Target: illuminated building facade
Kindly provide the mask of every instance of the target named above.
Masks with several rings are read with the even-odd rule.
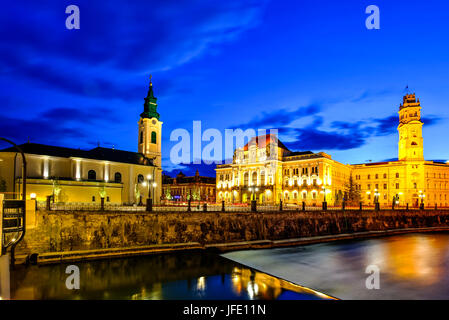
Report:
[[[292,152],[274,135],[266,135],[266,136],[254,138],[243,147],[235,150],[233,164],[218,165],[216,169],[217,177],[217,201],[221,202],[223,200],[227,203],[246,203],[253,199],[260,203],[275,204],[280,202],[297,204],[304,201],[309,205],[320,206],[325,196],[328,203],[333,204],[342,199],[344,191],[344,185],[349,178],[350,168],[332,159],[330,155],[323,152],[317,153],[309,152]]]
[[[399,121],[398,130],[399,134],[398,153],[398,161],[393,161],[352,165],[353,176],[365,203],[373,203],[377,200],[381,205],[391,204],[396,201],[400,206],[408,204],[416,208],[422,201],[427,206],[447,207],[449,203],[449,164],[424,160],[421,109],[420,101],[416,99],[415,94],[408,94],[403,97],[403,102],[399,108]]]
[[[144,203],[150,191],[154,202],[159,203],[162,189],[161,148],[161,133],[162,123],[156,110],[157,104],[153,93],[152,82],[150,86],[144,105],[144,111],[140,116],[139,124],[138,153],[108,148],[98,147],[91,150],[84,150],[30,143],[20,145],[26,157],[27,163],[27,198],[34,197],[39,201],[46,201],[48,196],[53,196],[55,202],[70,203],[100,203],[102,196],[106,203],[117,204],[135,204]],[[21,167],[21,156],[16,156],[17,150],[12,147],[0,151],[0,177],[6,181],[6,197],[11,198],[21,193],[22,184]]]
[[[447,207],[449,203],[449,164],[424,160],[421,112],[421,106],[414,94],[406,94],[399,109],[399,127],[398,161],[346,165],[335,161],[327,153],[292,152],[273,136],[253,138],[247,145],[236,150],[231,164],[218,165],[216,169],[217,181],[217,202],[238,203],[248,203],[252,198],[261,203],[273,204],[281,202],[299,204],[304,201],[308,205],[320,205],[326,193],[326,201],[331,205],[340,205],[351,175],[354,183],[363,203],[373,205],[376,201],[383,206],[391,204],[417,206],[422,202],[427,206]]]

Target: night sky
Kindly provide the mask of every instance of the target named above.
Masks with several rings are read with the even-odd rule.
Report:
[[[447,144],[449,75],[449,2],[400,0],[388,1],[325,1],[313,0],[271,1],[19,1],[4,2],[0,11],[0,102],[0,135],[18,143],[31,142],[86,149],[102,146],[137,152],[137,126],[151,74],[163,126],[163,169],[172,175],[181,169],[189,175],[195,168],[172,164],[168,156],[171,148],[170,133],[178,127],[192,131],[192,120],[202,121],[202,129],[217,128],[223,132],[227,128],[277,128],[284,143],[294,151],[325,151],[344,164],[397,158],[397,112],[407,85],[421,99],[424,127],[424,154],[426,159],[449,159]],[[367,30],[365,7],[375,3],[380,9],[380,30]],[[67,30],[65,7],[72,4],[80,7],[80,30]],[[201,165],[201,175],[214,175],[215,165]]]

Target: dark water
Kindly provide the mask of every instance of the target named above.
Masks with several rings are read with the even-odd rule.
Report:
[[[42,266],[33,266],[16,270],[11,275],[11,299],[173,299],[325,299],[329,297],[251,269],[217,255],[200,252],[158,255],[142,257],[105,260],[77,263],[70,263],[77,265],[80,270],[80,290],[67,290],[65,283],[68,276],[65,272],[66,268],[69,264],[62,264]]]
[[[449,234],[445,233],[410,234],[364,240],[328,243],[288,248],[271,249],[254,251],[242,251],[226,253],[225,256],[232,260],[261,271],[342,299],[449,299]],[[379,273],[379,289],[367,289],[366,280],[373,272],[367,273],[367,266],[377,266]]]

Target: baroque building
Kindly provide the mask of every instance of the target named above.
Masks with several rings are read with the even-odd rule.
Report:
[[[151,81],[150,86],[144,105],[144,112],[140,115],[138,137],[138,152],[132,152],[108,148],[99,147],[89,150],[84,150],[31,143],[26,143],[19,146],[25,154],[27,165],[27,199],[34,198],[43,203],[50,195],[56,202],[67,203],[100,203],[101,197],[105,198],[105,203],[118,204],[135,204],[144,203],[150,192],[154,202],[160,203],[162,187],[161,150],[161,136],[162,122],[160,121]],[[21,173],[22,160],[13,146],[0,151],[0,177],[6,181],[6,198],[16,198],[20,197],[23,184]]]
[[[223,200],[228,203],[247,203],[252,199],[261,204],[274,204],[282,201],[296,204],[304,201],[309,205],[320,206],[326,196],[326,201],[333,204],[342,199],[344,190],[344,184],[349,177],[350,168],[332,159],[330,155],[323,152],[315,153],[309,151],[305,152],[291,152],[273,133],[265,136],[252,138],[245,146],[234,151],[233,164],[218,165],[216,169],[217,177],[217,201],[221,202]]]
[[[373,203],[377,196],[379,204],[389,204],[394,201],[402,205],[408,204],[416,208],[422,201],[428,206],[448,207],[449,203],[449,165],[446,163],[424,160],[421,112],[421,105],[419,99],[417,100],[415,94],[408,94],[403,97],[403,102],[399,108],[399,120],[398,131],[399,135],[398,150],[398,161],[359,164],[351,166],[353,176],[365,203]]]
[[[348,165],[335,161],[327,153],[299,152],[290,151],[274,134],[253,138],[248,144],[235,150],[232,164],[218,165],[216,169],[217,183],[217,202],[238,203],[248,203],[252,198],[263,204],[276,204],[280,202],[298,204],[304,202],[308,205],[317,206],[326,199],[329,205],[340,205],[346,191],[351,175],[356,189],[365,205],[373,205],[376,201],[381,205],[407,205],[417,207],[421,201],[430,206],[448,207],[449,203],[449,165],[446,163],[424,160],[420,101],[416,99],[415,94],[406,94],[399,108],[399,126],[398,161],[393,161]]]

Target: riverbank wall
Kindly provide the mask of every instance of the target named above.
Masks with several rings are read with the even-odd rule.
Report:
[[[151,213],[95,212],[61,212],[38,210],[32,225],[27,225],[26,235],[16,249],[16,256],[52,257],[49,261],[58,260],[63,255],[76,259],[74,252],[96,252],[105,257],[109,255],[133,255],[137,252],[161,252],[173,250],[185,250],[191,248],[217,250],[221,251],[302,244],[308,238],[320,237],[323,241],[332,241],[333,236],[342,235],[349,237],[354,234],[382,232],[401,229],[422,228],[444,229],[449,226],[449,210],[406,210],[360,211],[290,211],[243,213],[219,212],[173,212]]]

